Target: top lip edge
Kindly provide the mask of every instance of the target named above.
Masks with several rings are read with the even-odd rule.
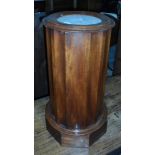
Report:
[[[58,26],[66,27],[68,29],[73,29],[71,28],[75,27],[82,30],[83,29],[84,31],[84,29],[86,30],[91,28],[92,26],[92,29],[94,29],[93,27],[97,26],[96,27],[95,29],[100,29],[102,27],[107,27],[107,29],[109,29],[115,26],[115,24],[114,20],[107,16],[106,15],[95,12],[85,11],[60,11],[62,12],[57,12],[49,15],[44,18],[43,19],[43,23],[45,27],[49,27],[49,25],[53,27]],[[62,17],[64,15],[70,15],[73,14],[77,14],[88,15],[96,17],[102,20],[102,22],[95,24],[88,25],[68,24],[62,23],[57,20],[57,18]],[[51,21],[49,21],[49,18],[52,17],[53,15],[53,20]],[[104,23],[103,20],[106,20]]]

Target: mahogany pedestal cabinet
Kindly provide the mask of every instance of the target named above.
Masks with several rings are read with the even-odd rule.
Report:
[[[106,72],[110,39],[111,35],[111,30],[115,23],[109,17],[94,12],[72,11],[65,11],[52,14],[43,19],[43,22],[45,26],[48,63],[49,81],[50,95],[50,99],[46,106],[45,114],[47,129],[60,144],[73,147],[88,147],[106,132],[107,120],[107,116],[106,107],[103,101]]]

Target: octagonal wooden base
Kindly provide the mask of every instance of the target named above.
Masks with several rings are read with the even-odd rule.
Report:
[[[106,108],[103,103],[103,111],[101,115],[95,124],[90,126],[85,129],[77,130],[72,130],[65,128],[58,124],[57,124],[53,118],[50,108],[50,104],[49,102],[46,106],[46,112],[45,116],[46,120],[46,125],[47,129],[52,135],[60,144],[64,146],[77,147],[88,147],[92,144],[106,132],[107,126],[107,120],[106,116],[107,116]]]

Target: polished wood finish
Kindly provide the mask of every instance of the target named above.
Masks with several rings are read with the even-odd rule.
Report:
[[[106,108],[103,102],[102,98],[104,94],[104,90],[109,47],[111,33],[111,29],[114,24],[112,20],[105,16],[96,13],[88,12],[62,12],[51,15],[43,20],[46,28],[46,36],[48,59],[49,78],[50,88],[50,100],[46,107],[46,116],[47,128],[51,134],[55,137],[55,139],[63,145],[66,145],[76,147],[87,147],[90,145],[106,131],[107,117]],[[98,17],[103,21],[99,24],[86,26],[79,26],[58,23],[56,19],[60,16],[74,13],[92,15]]]

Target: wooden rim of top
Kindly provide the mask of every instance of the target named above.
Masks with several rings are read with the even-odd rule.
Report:
[[[99,31],[99,30],[103,31],[107,30],[112,29],[113,26],[114,28],[115,23],[112,19],[102,14],[96,13],[97,12],[80,11],[65,11],[63,12],[59,12],[52,14],[48,16],[43,19],[43,23],[45,26],[45,27],[53,29],[69,30],[72,31],[81,31],[83,30],[88,31],[86,30],[91,31]],[[73,14],[94,16],[95,17],[99,18],[101,21],[101,22],[97,24],[87,25],[79,25],[67,24],[58,22],[57,18],[67,15],[73,15]]]

